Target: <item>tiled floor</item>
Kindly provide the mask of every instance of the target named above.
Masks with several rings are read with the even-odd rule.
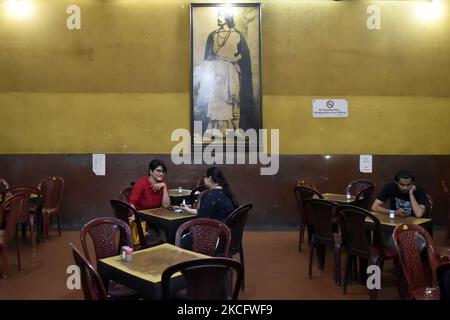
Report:
[[[327,255],[324,272],[320,272],[314,259],[313,278],[309,279],[307,274],[309,249],[305,244],[303,252],[299,253],[297,249],[298,239],[298,232],[266,232],[246,231],[244,235],[246,275],[246,289],[240,295],[240,299],[271,299],[278,300],[329,299],[333,300],[342,299],[367,299],[368,295],[366,287],[358,283],[349,286],[347,295],[342,294],[342,289],[334,284],[333,275],[333,259],[331,255]],[[72,242],[80,248],[79,232],[67,231],[59,238],[54,231],[49,240],[39,245],[36,252],[32,253],[29,243],[22,243],[22,270],[18,272],[15,253],[10,256],[10,277],[0,281],[0,299],[84,299],[81,290],[67,290],[66,282],[69,275],[66,272],[68,266],[74,263],[68,243]],[[382,289],[378,299],[398,299],[395,283],[395,274],[392,262],[387,262],[382,277]],[[436,231],[434,239],[436,243],[443,244],[443,232]]]

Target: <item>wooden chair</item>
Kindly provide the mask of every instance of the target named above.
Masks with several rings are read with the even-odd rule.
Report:
[[[408,292],[411,299],[418,300],[434,300],[439,299],[439,290],[432,287],[432,275],[435,274],[436,269],[440,262],[432,244],[432,239],[429,233],[422,227],[412,224],[401,224],[396,227],[393,232],[393,238],[398,254],[402,269],[408,288]],[[424,265],[418,243],[420,237],[425,240],[428,259],[428,265]],[[429,274],[426,273],[428,269]]]
[[[308,244],[311,244],[311,239],[313,231],[311,223],[307,219],[304,213],[303,201],[314,198],[323,199],[322,194],[315,189],[310,187],[304,186],[298,186],[294,188],[294,192],[296,200],[298,207],[300,218],[300,229],[298,249],[300,253],[303,249],[301,248],[304,237],[305,229],[308,229]]]
[[[25,211],[26,199],[26,195],[23,193],[17,193],[6,198],[0,206],[0,223],[5,222],[5,229],[0,230],[0,275],[4,278],[6,278],[8,273],[8,266],[9,246],[11,240],[15,235],[17,243],[17,235],[16,228],[17,222],[24,209]],[[18,269],[21,270],[20,247],[16,246],[18,265]]]
[[[60,213],[65,183],[64,179],[61,177],[51,176],[53,177],[44,178],[39,184],[38,189],[42,192],[44,199],[42,210],[43,226],[43,233],[45,238],[48,239],[49,234],[50,216],[55,215],[57,219],[58,230],[59,236],[61,236],[60,217]]]
[[[173,298],[170,282],[175,280],[171,279],[174,274],[180,272],[186,280],[187,284],[186,299],[189,300],[237,300],[239,294],[243,273],[243,266],[237,261],[232,259],[221,257],[223,258],[212,258],[191,260],[176,264],[167,268],[162,274],[161,281],[162,293],[163,299],[168,300]],[[234,271],[235,275],[230,275],[230,271]],[[230,290],[228,287],[230,281],[232,281]]]
[[[83,257],[79,250],[71,242],[70,245],[72,248],[72,252],[75,262],[75,264],[79,267],[82,287],[85,299],[86,300],[104,300],[108,299],[107,291],[104,286],[101,278],[95,269],[87,259]]]
[[[180,225],[177,230],[175,237],[175,245],[182,248],[182,236],[190,233],[192,241],[192,246],[189,250],[196,252],[215,257],[228,257],[229,255],[231,243],[231,231],[225,224],[215,219],[203,218],[195,218],[197,219],[190,220]]]

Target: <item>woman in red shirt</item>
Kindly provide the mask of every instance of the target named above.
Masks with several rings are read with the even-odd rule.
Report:
[[[167,171],[167,168],[164,162],[158,159],[155,159],[149,162],[149,175],[141,177],[136,181],[129,199],[129,203],[134,206],[138,210],[162,207],[169,207],[170,203],[170,199],[166,183],[164,181],[164,177]]]
[[[137,210],[149,209],[161,207],[169,207],[170,203],[170,199],[167,186],[164,180],[165,173],[167,172],[167,168],[164,162],[158,159],[155,159],[149,162],[149,175],[141,177],[136,181],[129,199],[129,203]],[[133,238],[133,243],[136,244],[140,243],[136,226],[134,222],[135,218],[133,214],[129,219],[131,225]],[[153,229],[160,239],[164,241],[167,238],[163,230],[157,230]],[[149,231],[146,231],[147,225],[145,221],[142,221],[142,227],[147,236],[150,236]]]

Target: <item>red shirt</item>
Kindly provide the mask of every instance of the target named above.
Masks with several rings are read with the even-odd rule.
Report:
[[[161,207],[162,205],[163,192],[163,188],[157,191],[152,191],[152,184],[151,184],[148,176],[143,176],[137,180],[134,186],[131,194],[129,198],[129,203],[134,205],[137,210],[155,208]]]

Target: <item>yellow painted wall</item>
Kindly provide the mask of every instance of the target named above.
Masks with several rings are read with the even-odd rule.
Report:
[[[280,129],[280,153],[285,154],[450,154],[450,140],[446,136],[450,128],[450,2],[441,0],[443,7],[442,16],[434,21],[422,22],[413,11],[422,1],[263,1],[262,29],[263,127]],[[7,16],[6,2],[0,0],[0,118],[2,122],[0,133],[0,153],[169,153],[173,145],[170,141],[170,133],[177,128],[189,128],[189,6],[187,1],[118,0],[114,1],[75,1],[81,7],[82,30],[66,30],[67,7],[74,1],[34,1],[35,12],[29,19],[20,21]],[[345,119],[313,119],[311,112],[311,98],[349,98],[349,117]],[[367,7],[375,3],[381,8],[382,30],[369,31],[366,26]]]

